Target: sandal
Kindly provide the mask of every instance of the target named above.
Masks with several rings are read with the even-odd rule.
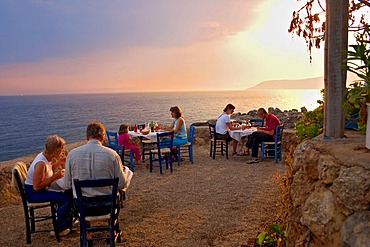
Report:
[[[259,161],[254,159],[252,159],[246,162],[248,164],[252,164],[259,163]]]
[[[236,156],[247,156],[251,154],[248,152],[243,151],[239,152]]]

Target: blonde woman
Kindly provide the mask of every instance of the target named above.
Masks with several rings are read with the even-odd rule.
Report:
[[[65,144],[65,140],[57,135],[52,135],[47,137],[45,145],[45,150],[37,155],[33,162],[30,165],[25,182],[25,189],[27,200],[32,203],[36,203],[54,201],[58,204],[58,228],[60,231],[60,236],[68,234],[70,230],[71,223],[71,219],[70,215],[72,203],[72,195],[71,191],[62,192],[48,191],[47,187],[54,181],[64,176],[64,170],[54,172],[59,164],[59,162],[51,163],[52,159],[58,159],[64,150]]]

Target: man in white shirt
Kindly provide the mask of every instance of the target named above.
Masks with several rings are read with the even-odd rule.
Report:
[[[237,154],[236,150],[237,148],[238,141],[235,140],[230,137],[228,130],[238,130],[243,128],[240,126],[236,127],[232,126],[230,119],[230,115],[234,112],[235,108],[235,106],[231,104],[228,104],[225,108],[223,113],[219,115],[218,120],[217,118],[215,129],[216,127],[216,134],[218,139],[232,141],[233,139],[233,155],[236,156]]]

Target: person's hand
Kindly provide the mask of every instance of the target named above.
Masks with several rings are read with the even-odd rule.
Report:
[[[55,178],[55,179],[59,179],[63,177],[64,175],[64,169],[63,169],[59,171],[54,174]]]

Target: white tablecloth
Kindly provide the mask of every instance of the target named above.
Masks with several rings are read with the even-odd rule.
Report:
[[[247,136],[251,134],[257,130],[257,128],[255,127],[253,127],[249,129],[239,130],[230,130],[229,133],[231,137],[237,141],[240,141],[242,137]]]
[[[156,141],[156,134],[159,133],[163,133],[166,131],[150,132],[149,134],[145,135],[139,132],[129,131],[128,135],[135,137],[144,138]]]

